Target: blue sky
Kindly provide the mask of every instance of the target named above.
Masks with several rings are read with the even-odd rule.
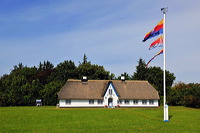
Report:
[[[163,13],[159,10],[163,7],[168,7],[168,11],[166,17],[166,69],[175,74],[176,78],[176,82],[181,81],[187,83],[200,83],[200,63],[199,59],[200,55],[200,45],[198,40],[200,28],[200,1],[194,0],[141,0],[103,0],[99,1],[95,0],[8,0],[0,0],[0,77],[4,74],[9,74],[11,69],[20,62],[30,67],[38,65],[40,61],[49,60],[55,66],[65,60],[73,60],[77,66],[82,59],[84,52],[93,64],[103,65],[105,69],[113,73],[117,76],[124,72],[126,72],[132,75],[135,71],[135,67],[140,57],[147,62],[156,54],[160,51],[160,47],[149,51],[148,47],[156,38],[149,39],[144,44],[142,41],[146,33],[153,29],[159,21],[163,18]],[[151,62],[150,66],[158,66],[163,67],[163,56],[159,55]]]

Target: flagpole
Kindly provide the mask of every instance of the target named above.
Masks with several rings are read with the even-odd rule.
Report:
[[[163,101],[164,115],[164,122],[168,122],[169,121],[168,117],[169,119],[168,114],[168,105],[166,103],[166,71],[165,73],[166,67],[165,67],[166,65],[166,46],[165,42],[166,42],[165,38],[166,40],[165,35],[165,27],[166,29],[165,24],[166,24],[165,21],[165,17],[167,10],[167,8],[161,8],[161,12],[162,11],[164,16],[163,21],[163,89],[164,97]]]

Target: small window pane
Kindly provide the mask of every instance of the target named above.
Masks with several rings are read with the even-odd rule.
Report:
[[[147,104],[147,100],[142,100],[142,104]]]
[[[129,104],[129,100],[125,100],[125,104]]]
[[[154,100],[149,100],[149,104],[154,104]]]
[[[112,89],[109,89],[109,94],[112,95]]]
[[[71,104],[71,100],[66,100],[65,103],[67,104]]]
[[[138,100],[133,100],[133,104],[138,104]]]
[[[122,104],[122,100],[118,100],[118,104]]]
[[[98,104],[103,104],[103,100],[98,100]]]
[[[94,100],[89,100],[89,104],[94,104]]]

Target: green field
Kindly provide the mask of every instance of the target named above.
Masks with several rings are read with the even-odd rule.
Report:
[[[66,108],[44,107],[0,107],[0,132],[6,132],[4,133],[15,132],[53,132],[61,132],[70,133],[77,132],[94,133],[98,132],[100,133],[117,132],[121,133],[128,132],[132,133],[133,132],[172,132],[176,133],[189,132],[200,132],[200,109],[196,109],[183,107],[169,107],[170,122],[163,122],[163,108],[119,108],[115,109],[101,108]]]

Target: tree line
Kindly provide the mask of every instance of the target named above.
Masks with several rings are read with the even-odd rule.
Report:
[[[168,105],[193,107],[196,108],[200,108],[200,84],[198,83],[192,83],[186,84],[182,82],[177,83],[173,84],[176,77],[175,77],[173,73],[171,73],[168,71],[166,71],[166,87],[167,99],[167,103]],[[160,100],[160,104],[163,104],[163,70],[159,67],[151,67],[147,68],[146,65],[145,61],[143,59],[139,59],[138,64],[138,66],[136,66],[136,71],[133,76],[133,79],[146,80],[150,82],[157,90],[159,92]]]
[[[85,53],[82,61],[77,67],[74,62],[70,60],[66,60],[60,63],[55,67],[52,63],[48,61],[40,62],[38,66],[30,67],[25,66],[20,62],[17,66],[16,64],[9,74],[3,75],[0,79],[0,106],[31,106],[35,105],[35,99],[42,99],[44,105],[56,105],[58,101],[57,98],[57,93],[65,83],[69,79],[81,79],[83,75],[88,77],[88,79],[105,80],[115,80],[120,79],[120,76],[116,77],[115,78],[115,74],[106,71],[104,67],[96,64],[92,64],[89,60],[88,62]],[[200,100],[199,99],[200,95],[199,91],[200,85],[198,84],[189,84],[179,83],[172,87],[173,83],[176,78],[173,73],[166,71],[167,100],[169,105],[181,105],[193,107],[199,107]],[[126,80],[147,80],[156,88],[159,93],[161,99],[160,102],[162,105],[163,85],[163,70],[159,67],[151,67],[147,68],[144,60],[139,58],[138,64],[135,71],[132,76],[125,72],[120,75],[124,75]]]
[[[87,61],[86,54],[83,60],[77,67],[73,61],[69,60],[59,63],[55,68],[52,63],[48,61],[40,62],[38,66],[30,67],[25,66],[20,62],[17,66],[16,64],[9,74],[3,75],[0,79],[0,106],[30,106],[35,105],[35,99],[42,99],[44,105],[57,105],[57,93],[65,83],[69,79],[81,79],[83,75],[88,76],[89,79],[113,79],[115,75],[105,70],[103,66],[100,66]]]

